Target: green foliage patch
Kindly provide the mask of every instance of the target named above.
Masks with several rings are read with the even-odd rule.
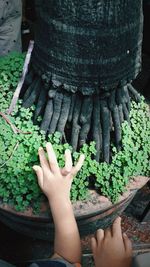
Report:
[[[114,202],[118,200],[119,194],[125,191],[125,187],[129,181],[132,176],[144,175],[142,176],[150,176],[150,129],[149,108],[144,102],[144,98],[141,98],[141,102],[139,103],[132,101],[130,115],[130,125],[125,121],[122,125],[122,150],[119,152],[117,152],[115,146],[112,146],[112,160],[111,164],[102,163],[97,165],[97,173],[95,183],[95,187],[105,195],[109,197]]]
[[[18,81],[19,78],[21,74],[25,56],[24,54],[14,53],[12,53],[8,55],[8,56],[0,58],[0,111],[4,111],[8,108],[9,104],[10,101],[13,94],[13,92],[17,85]]]
[[[38,186],[36,176],[31,166],[39,163],[37,152],[39,146],[44,146],[48,140],[52,143],[60,166],[64,167],[64,152],[66,148],[73,149],[67,144],[62,144],[60,140],[60,133],[56,132],[54,135],[50,135],[46,142],[44,133],[40,131],[39,127],[33,124],[32,119],[34,107],[27,109],[21,108],[21,101],[18,101],[15,111],[8,117],[11,123],[23,132],[21,133],[14,133],[11,127],[1,115],[0,118],[0,196],[3,202],[13,204],[17,210],[23,210],[31,206],[37,211],[40,202],[44,197]],[[85,162],[80,172],[74,179],[71,191],[71,198],[73,201],[86,199],[88,197],[89,187],[92,184],[98,192],[108,197],[114,202],[118,199],[119,195],[123,192],[131,176],[140,175],[150,176],[150,167],[149,163],[150,155],[150,124],[148,106],[144,103],[144,99],[139,103],[132,102],[130,117],[131,122],[130,126],[126,121],[122,125],[122,150],[118,152],[113,144],[111,151],[112,159],[111,164],[104,163],[98,163],[94,158],[96,151],[94,142],[83,145],[79,152],[73,152],[73,161],[76,162],[82,152],[85,154]],[[4,112],[8,107],[14,90],[17,84],[22,67],[24,56],[20,55],[17,61],[17,56],[13,57],[15,62],[20,62],[15,69],[12,69],[12,59],[0,62],[0,70],[3,70],[0,76],[0,110]],[[14,82],[13,72],[18,72]],[[11,71],[12,77],[8,72]]]

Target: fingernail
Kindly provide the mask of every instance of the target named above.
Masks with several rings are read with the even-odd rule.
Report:
[[[100,228],[101,229],[96,230],[100,232],[101,232],[105,231],[104,230]]]
[[[83,154],[81,154],[81,158],[84,159],[85,159],[85,155]]]
[[[127,237],[127,234],[125,233],[122,234],[124,235],[122,236]]]
[[[46,148],[47,146],[51,146],[52,148],[52,144],[49,142],[47,142],[46,144]]]
[[[37,171],[37,166],[34,166],[32,167],[34,171]]]

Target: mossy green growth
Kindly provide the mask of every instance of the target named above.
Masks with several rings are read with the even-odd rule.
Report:
[[[121,151],[117,152],[115,146],[112,145],[112,159],[111,164],[101,163],[99,164],[95,163],[97,167],[97,172],[95,180],[95,187],[106,196],[110,198],[114,202],[116,202],[120,194],[125,191],[125,187],[129,181],[132,176],[144,175],[142,176],[150,176],[150,118],[149,109],[148,105],[144,103],[144,98],[141,98],[141,102],[139,103],[132,101],[130,115],[130,125],[125,121],[122,125],[122,147]]]
[[[37,183],[37,179],[35,174],[32,168],[34,164],[39,164],[38,155],[37,153],[39,146],[45,147],[47,141],[50,141],[53,145],[54,150],[55,150],[60,167],[64,167],[64,153],[67,148],[73,149],[67,143],[63,144],[60,141],[61,134],[55,131],[55,134],[48,136],[47,140],[46,142],[44,132],[40,131],[39,127],[32,124],[32,118],[34,107],[27,109],[21,107],[21,100],[18,104],[12,115],[7,117],[13,125],[22,131],[21,133],[14,133],[10,125],[5,120],[1,115],[0,120],[0,126],[1,130],[0,135],[0,155],[2,155],[0,159],[0,196],[4,202],[13,204],[17,210],[23,210],[30,206],[35,208],[35,204],[40,203],[43,196]],[[90,173],[87,169],[87,161],[85,161],[85,165],[83,166],[81,171],[79,175],[75,178],[72,189],[71,194],[73,200],[81,199],[85,199],[87,195],[88,191],[88,184],[87,177]],[[88,154],[88,157],[92,158],[92,151],[90,151],[92,144],[88,146],[86,145],[84,146]],[[78,152],[80,153],[74,152],[73,155],[74,163],[78,159],[79,155],[83,152]],[[17,115],[19,111],[19,116]]]
[[[25,55],[24,54],[16,53],[11,53],[7,56],[3,57],[0,58],[0,111],[5,111],[8,107],[13,94],[13,92],[16,87],[21,74],[24,62]]]
[[[35,211],[39,206],[41,201],[44,197],[37,183],[37,179],[32,167],[35,164],[39,164],[37,152],[39,146],[45,146],[46,142],[50,141],[53,145],[60,166],[64,167],[64,152],[66,148],[73,149],[67,144],[62,144],[60,140],[60,133],[48,136],[48,140],[45,140],[45,135],[40,130],[38,126],[33,124],[32,120],[34,107],[27,109],[21,108],[21,101],[19,101],[13,113],[8,118],[15,126],[23,132],[15,134],[9,124],[0,115],[0,196],[3,202],[13,204],[17,210],[24,210],[31,205]],[[85,153],[85,162],[80,172],[74,179],[71,191],[71,198],[73,201],[86,199],[89,192],[89,184],[92,184],[98,192],[108,197],[114,202],[118,199],[119,195],[124,192],[126,184],[128,183],[131,176],[138,175],[150,176],[150,166],[149,162],[150,156],[150,123],[148,106],[144,103],[144,99],[139,103],[132,102],[130,116],[131,123],[130,127],[126,121],[122,125],[122,150],[118,153],[113,143],[111,150],[112,159],[111,164],[103,163],[98,163],[94,158],[96,151],[94,142],[83,145],[79,152],[73,152],[73,160],[75,163],[81,153]],[[17,83],[13,83],[9,75],[8,71],[3,68],[3,64],[0,63],[0,67],[3,71],[3,75],[0,78],[0,84],[1,88],[0,97],[0,110],[4,112],[10,104],[13,92]],[[18,73],[22,72],[19,64],[18,69]],[[5,73],[7,78],[4,82]],[[23,60],[24,56],[20,56]]]

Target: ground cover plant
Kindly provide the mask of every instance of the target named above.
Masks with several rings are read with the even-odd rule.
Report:
[[[24,59],[24,55],[11,55],[0,61],[0,150],[0,197],[3,203],[11,204],[19,211],[31,207],[36,211],[44,197],[39,189],[36,176],[32,168],[33,164],[38,164],[38,158],[37,151],[40,145],[45,146],[46,142],[44,132],[40,131],[39,126],[33,124],[32,119],[35,106],[26,109],[21,106],[21,101],[19,101],[13,113],[9,116],[5,116],[6,111],[10,104],[12,96],[22,69]],[[108,197],[112,202],[116,202],[120,194],[124,192],[127,184],[132,176],[141,175],[150,176],[150,166],[149,162],[150,156],[150,124],[148,107],[144,102],[143,97],[139,103],[132,101],[131,105],[130,120],[130,126],[127,121],[122,124],[122,149],[118,152],[113,144],[111,144],[111,164],[97,162],[94,158],[96,154],[95,143],[86,144],[77,152],[73,152],[73,160],[76,161],[81,153],[85,153],[85,162],[80,172],[75,178],[72,186],[71,195],[72,201],[88,199],[89,191],[89,187],[95,188],[100,194]],[[61,143],[61,136],[59,132],[55,132],[53,135],[49,135],[47,139],[53,144],[60,166],[64,166],[64,152],[66,148],[73,149],[68,143]]]

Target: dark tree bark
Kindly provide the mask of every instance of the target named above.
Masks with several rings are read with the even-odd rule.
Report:
[[[97,0],[83,1],[85,0],[71,1],[66,0],[60,1],[36,0],[37,16],[37,22],[35,40],[35,45],[32,53],[29,71],[24,84],[21,95],[23,99],[23,106],[28,107],[34,103],[36,107],[34,118],[35,123],[39,114],[42,115],[41,129],[48,133],[52,133],[59,130],[63,136],[67,136],[67,140],[73,147],[75,151],[86,142],[93,140],[96,142],[97,154],[95,159],[109,162],[110,158],[110,153],[111,131],[114,131],[115,143],[118,150],[121,148],[121,125],[124,120],[129,121],[130,104],[131,98],[139,101],[139,95],[133,87],[131,83],[140,70],[141,64],[141,48],[143,16],[142,15],[142,0],[117,0],[101,1]],[[71,134],[66,134],[68,128]]]

